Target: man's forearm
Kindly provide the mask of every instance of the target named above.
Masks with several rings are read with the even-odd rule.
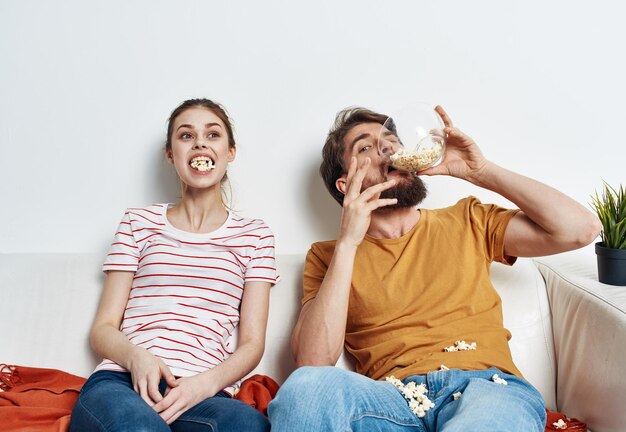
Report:
[[[598,234],[601,228],[597,219],[593,213],[582,205],[571,198],[555,189],[540,182],[505,169],[489,161],[478,177],[469,180],[474,184],[496,192],[516,204],[537,227],[543,230],[550,240],[559,251],[583,246],[591,242]]]
[[[315,298],[309,301],[304,307],[294,331],[292,342],[292,350],[298,367],[309,365],[334,365],[342,352],[344,343],[348,307],[356,247],[338,243],[324,279]]]

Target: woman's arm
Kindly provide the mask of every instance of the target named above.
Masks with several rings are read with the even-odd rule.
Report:
[[[270,282],[246,282],[241,305],[240,320],[238,331],[238,346],[230,357],[214,368],[192,377],[179,378],[177,387],[168,389],[165,394],[165,398],[153,407],[169,425],[184,412],[198,403],[214,395],[224,388],[242,378],[254,369],[261,360],[265,346],[266,329],[269,309],[269,298]]]
[[[159,359],[144,349],[131,343],[126,336],[120,330],[120,326],[128,300],[133,278],[135,272],[121,271],[107,271],[104,288],[93,324],[90,333],[90,340],[93,350],[102,357],[113,361],[128,370],[132,376],[134,388],[146,402],[151,406],[163,399],[158,389],[160,378],[165,378],[170,386],[176,386],[175,379],[168,367]]]

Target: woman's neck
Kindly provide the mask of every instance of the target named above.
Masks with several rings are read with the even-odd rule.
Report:
[[[226,220],[228,216],[228,212],[225,208],[222,201],[221,193],[217,193],[213,190],[196,191],[187,189],[183,191],[183,196],[180,202],[168,209],[167,214],[168,220],[172,225],[180,230],[197,233],[205,233],[214,231],[221,226]]]

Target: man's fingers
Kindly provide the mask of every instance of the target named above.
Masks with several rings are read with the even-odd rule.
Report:
[[[348,171],[346,179],[346,183],[349,185],[357,169],[357,161],[355,157],[352,157],[348,169]]]
[[[368,168],[369,168],[371,161],[369,158],[366,158],[363,164],[356,171],[351,180],[352,181],[347,182],[347,187],[346,196],[353,198],[357,197],[360,193],[363,179],[364,179]]]
[[[445,127],[444,132],[449,136],[459,138],[464,138],[466,135],[459,129],[455,127]]]
[[[391,179],[391,180],[371,186],[361,193],[359,199],[366,201],[368,201],[372,198],[379,194],[383,191],[392,187],[396,184],[396,179]]]
[[[377,209],[383,207],[397,204],[397,198],[388,198],[386,199],[380,199],[374,200],[368,203],[367,208],[370,212],[372,212]]]
[[[431,135],[440,137],[441,138],[445,138],[445,128],[444,130],[440,129],[431,129],[429,132]]]
[[[453,127],[453,122],[443,108],[439,105],[435,106],[435,110],[439,115],[442,119],[446,127]]]

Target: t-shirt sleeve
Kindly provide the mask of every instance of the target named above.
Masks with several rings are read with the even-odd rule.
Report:
[[[302,305],[315,298],[328,269],[326,261],[322,259],[321,249],[314,243],[307,254],[305,262],[303,277],[303,294]]]
[[[275,238],[272,232],[268,226],[263,225],[259,231],[260,236],[246,270],[244,278],[245,282],[255,281],[268,282],[273,285],[279,282],[280,278],[276,267],[275,254]]]
[[[496,261],[504,264],[511,265],[515,263],[517,257],[506,255],[504,249],[504,241],[506,229],[512,217],[521,211],[517,209],[508,209],[492,204],[482,204],[476,197],[468,197],[468,205],[470,218],[475,228],[481,232],[485,242],[485,250],[486,256],[489,261]]]
[[[117,270],[122,271],[130,271],[134,272],[138,269],[139,251],[132,229],[130,218],[130,211],[127,210],[120,223],[111,245],[103,266],[103,271]]]

